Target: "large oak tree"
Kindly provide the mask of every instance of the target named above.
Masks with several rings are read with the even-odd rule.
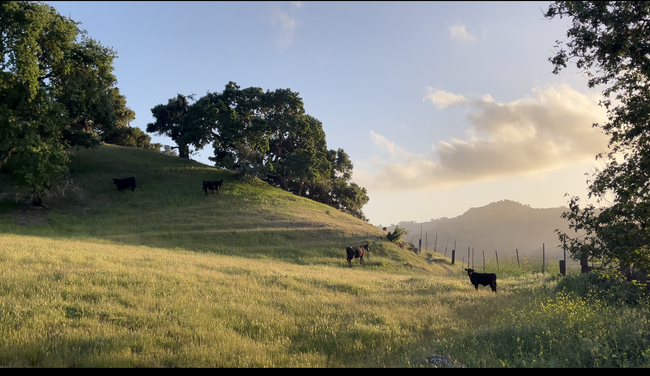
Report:
[[[234,171],[238,174],[257,177],[289,192],[321,202],[365,220],[361,207],[369,201],[365,188],[350,182],[353,165],[343,150],[328,150],[322,124],[319,120],[305,113],[302,99],[289,89],[263,90],[257,87],[241,88],[234,82],[229,82],[222,92],[211,92],[191,103],[182,95],[169,99],[168,103],[155,106],[151,111],[156,120],[148,126],[147,131],[169,135],[177,144],[178,149],[188,152],[190,145],[198,149],[211,142],[214,148],[214,156],[209,158],[218,167]]]
[[[100,144],[102,137],[115,131],[121,118],[132,116],[132,112],[125,105],[125,100],[115,86],[117,82],[113,72],[113,63],[116,53],[88,36],[85,30],[78,28],[79,23],[60,15],[54,8],[46,4],[35,2],[0,2],[0,169],[10,158],[14,159],[12,171],[18,181],[31,189],[36,202],[55,178],[65,171],[69,162],[66,149],[72,146],[92,147]]]
[[[592,204],[581,206],[579,197],[570,198],[569,211],[563,217],[569,220],[571,229],[584,235],[559,233],[561,240],[566,243],[566,248],[577,258],[584,254],[604,267],[616,267],[624,269],[634,266],[646,272],[650,272],[650,3],[646,1],[559,1],[551,4],[545,14],[548,19],[568,17],[572,22],[567,34],[567,41],[558,41],[555,55],[549,58],[557,75],[571,60],[587,76],[589,88],[602,87],[603,97],[601,104],[607,110],[608,122],[593,125],[602,129],[609,137],[609,151],[596,156],[605,164],[591,178],[588,184],[588,196],[603,204],[603,208],[595,208]]]

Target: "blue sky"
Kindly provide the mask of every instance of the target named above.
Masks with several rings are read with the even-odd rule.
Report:
[[[253,86],[268,90],[288,88],[301,94],[307,113],[322,121],[329,149],[344,148],[354,163],[353,180],[367,189],[371,201],[362,209],[372,224],[385,226],[403,221],[420,221],[461,215],[470,208],[509,198],[537,209],[567,205],[566,193],[586,198],[586,172],[594,171],[596,153],[606,150],[606,139],[592,123],[605,120],[603,108],[598,107],[599,91],[587,88],[585,78],[572,67],[556,76],[547,58],[553,54],[555,41],[565,39],[568,19],[545,20],[542,15],[549,2],[136,2],[81,2],[49,1],[60,13],[82,23],[89,35],[119,53],[114,65],[119,87],[137,118],[130,124],[143,130],[152,119],[150,109],[181,93],[203,95],[208,91],[221,91],[230,80],[244,88]],[[208,147],[191,158],[207,164],[213,150]],[[174,145],[170,139],[152,135],[153,142]]]

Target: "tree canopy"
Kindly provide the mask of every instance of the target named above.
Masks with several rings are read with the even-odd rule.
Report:
[[[202,131],[201,123],[192,122],[190,121],[196,110],[191,114],[189,114],[191,103],[194,99],[194,95],[187,96],[179,94],[174,98],[169,99],[167,104],[160,104],[151,109],[152,114],[156,121],[147,125],[147,132],[170,137],[177,145],[179,157],[188,159],[191,154],[190,146],[194,146],[196,150],[199,150],[209,142],[209,134]]]
[[[117,145],[158,151],[160,152],[163,145],[159,143],[151,143],[151,136],[150,136],[138,128],[127,126],[117,128],[113,133],[105,137],[103,140],[106,143]]]
[[[242,88],[232,81],[227,84],[222,92],[210,92],[194,101],[194,96],[179,95],[168,100],[168,104],[159,104],[152,108],[152,113],[156,121],[147,125],[147,131],[170,136],[177,145],[180,157],[188,157],[192,145],[197,151],[211,142],[214,148],[214,156],[209,158],[217,167],[235,171],[238,175],[255,176],[289,192],[321,202],[365,220],[361,207],[369,201],[365,188],[350,182],[353,165],[344,150],[328,150],[322,124],[319,120],[305,113],[303,102],[299,94],[288,89],[264,90],[257,87]]]
[[[598,203],[610,205],[597,209],[592,204],[581,207],[579,197],[572,197],[569,204],[569,211],[562,216],[569,220],[571,229],[585,234],[573,236],[558,231],[561,240],[575,257],[585,254],[603,266],[624,268],[634,266],[646,272],[650,270],[650,3],[646,1],[559,1],[550,5],[545,14],[546,19],[570,17],[572,23],[567,33],[568,42],[558,41],[555,55],[549,58],[554,67],[553,72],[557,74],[571,61],[587,76],[589,88],[604,87],[601,104],[607,110],[608,122],[593,125],[600,128],[609,136],[609,152],[600,154],[596,157],[604,162],[604,168],[597,170],[588,183],[588,196],[596,198]]]
[[[113,59],[117,57],[116,52],[89,37],[86,31],[77,27],[80,23],[62,16],[51,6],[36,2],[0,2],[0,168],[14,155],[18,161],[13,171],[19,181],[31,189],[37,197],[51,184],[52,180],[65,171],[68,163],[67,148],[73,146],[91,147],[99,144],[103,137],[114,132],[122,123],[130,121],[135,115],[126,105],[126,100],[115,86],[117,81],[113,73]]]

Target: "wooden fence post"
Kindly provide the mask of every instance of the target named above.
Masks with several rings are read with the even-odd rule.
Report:
[[[517,258],[518,268],[520,268],[520,264],[518,252],[518,249],[516,249],[516,254]]]
[[[483,269],[485,272],[485,254],[484,250],[482,251],[483,255]]]
[[[566,276],[566,267],[565,260],[559,260],[559,265],[560,273],[563,275],[561,276]]]
[[[437,252],[437,233],[436,233],[434,245],[434,252]]]
[[[474,269],[474,247],[472,247],[472,269]]]
[[[545,245],[543,242],[542,262],[542,272],[544,275],[545,271]]]
[[[500,271],[498,259],[498,254],[496,250],[495,253],[497,264],[498,271]]]
[[[580,264],[581,266],[581,273],[587,273],[589,272],[588,259],[588,254],[589,253],[585,252],[581,254]]]
[[[563,276],[566,276],[566,255],[565,240],[563,240],[563,259],[564,271]]]
[[[470,268],[470,247],[468,247],[468,259],[467,268]]]
[[[451,252],[451,264],[454,265],[455,263],[455,250],[454,248]]]

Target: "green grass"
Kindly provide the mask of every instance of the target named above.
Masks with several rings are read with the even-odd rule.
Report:
[[[381,240],[381,231],[364,222],[326,206],[288,194],[258,181],[239,181],[226,172],[153,152],[105,145],[97,150],[78,150],[72,163],[72,186],[47,199],[49,210],[30,209],[22,203],[27,197],[3,176],[0,201],[0,367],[428,367],[423,359],[432,354],[444,354],[470,367],[647,367],[650,363],[650,308],[644,304],[632,307],[610,303],[595,296],[554,292],[559,280],[557,266],[548,262],[544,275],[537,260],[487,262],[485,271],[498,273],[498,294],[481,285],[476,292],[463,269],[467,264],[450,265],[449,259],[430,251],[418,255]],[[345,258],[345,246],[372,242],[365,267],[356,259],[350,269]],[[118,192],[110,179],[133,176],[139,181],[135,192]],[[201,190],[201,180],[226,180],[221,193],[207,196]]]
[[[0,236],[2,250],[0,287],[2,320],[0,324],[0,364],[11,367],[38,366],[138,366],[257,367],[392,366],[407,365],[413,355],[439,334],[447,332],[447,314],[457,303],[462,305],[473,292],[458,280],[376,272],[371,270],[343,267],[293,265],[283,262],[150,248],[9,235]],[[444,306],[437,303],[439,295],[460,294],[467,299],[448,298]],[[490,295],[482,294],[482,299],[491,299]]]
[[[552,296],[540,295],[518,306],[504,309],[491,319],[490,324],[473,331],[451,341],[443,341],[441,348],[445,352],[456,354],[457,359],[470,362],[476,367],[570,367],[574,368],[611,367],[648,367],[650,363],[650,339],[647,334],[650,327],[650,308],[646,305],[641,307],[613,306],[601,300],[559,292]]]

